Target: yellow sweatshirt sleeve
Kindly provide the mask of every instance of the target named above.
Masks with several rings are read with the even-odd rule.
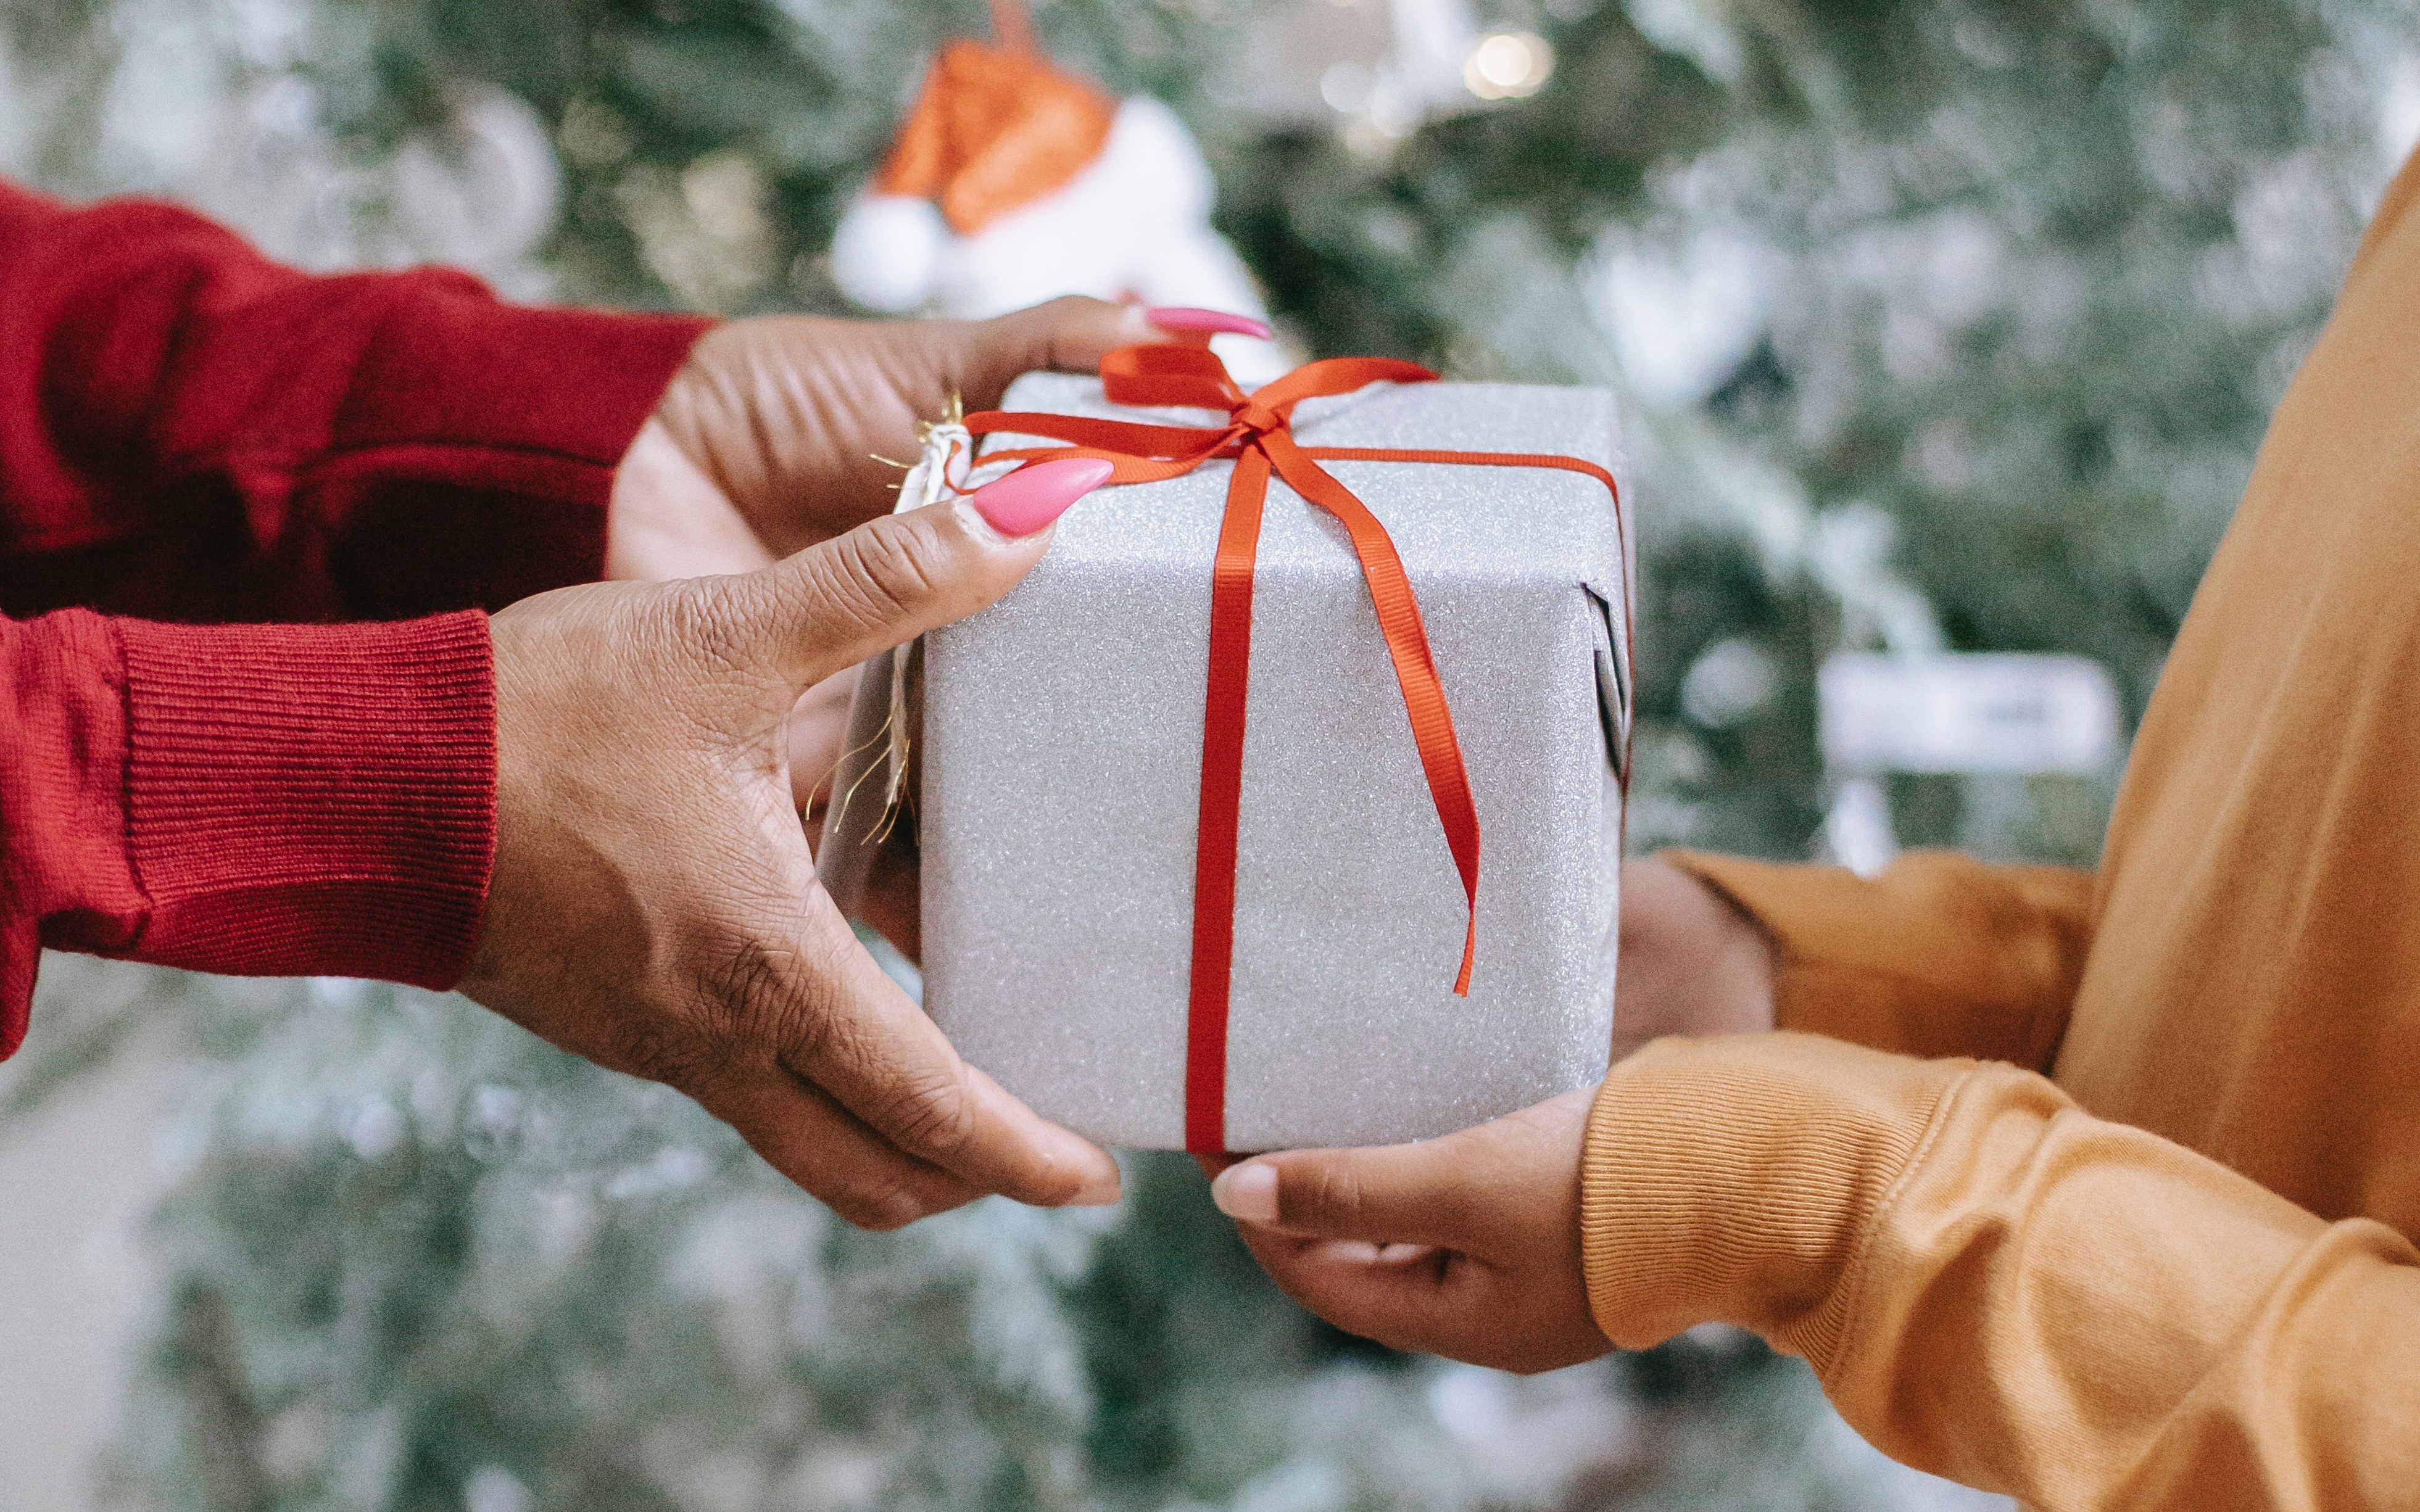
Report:
[[[2213,1162],[2136,1129],[2090,1118],[2042,1077],[2007,1066],[1909,1059],[1812,1036],[1781,1033],[1653,1043],[1614,1069],[1594,1104],[1583,1169],[1584,1258],[1594,1316],[1615,1343],[1638,1348],[1701,1321],[1732,1321],[1808,1360],[1838,1410],[1868,1440],[1906,1463],[2055,1512],[2123,1507],[2133,1512],[2345,1512],[2414,1505],[2420,1465],[2420,1257],[2396,1231],[2366,1218],[2330,1224]]]
[[[1730,898],[1766,929],[1776,945],[1776,1025],[1918,1057],[1964,1056],[2047,1070],[2068,1019],[2092,934],[2093,877],[2060,866],[1993,866],[1950,851],[1912,851],[1870,881],[1839,867],[1774,863],[1690,851],[1666,851],[1663,856]]]

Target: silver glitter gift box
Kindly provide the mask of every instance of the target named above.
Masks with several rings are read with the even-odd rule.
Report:
[[[1621,782],[1628,722],[1626,574],[1621,516],[1602,484],[1579,473],[1525,468],[1336,461],[1323,464],[1385,524],[1408,571],[1464,751],[1481,831],[1475,969],[1467,997],[1453,994],[1466,907],[1365,583],[1341,525],[1276,479],[1270,485],[1255,578],[1227,1045],[1225,1143],[1232,1150],[1383,1143],[1444,1134],[1594,1082],[1606,1065],[1614,982]],[[997,605],[925,638],[920,829],[925,1007],[965,1057],[1046,1116],[1110,1145],[1184,1148],[1189,963],[1212,566],[1232,463],[1212,461],[1173,481],[1100,489],[1063,516],[1045,562]],[[1305,445],[1564,454],[1622,472],[1613,405],[1603,391],[1487,384],[1387,384],[1300,405],[1292,432]],[[1093,378],[1032,374],[1014,385],[1003,409],[1199,425],[1200,411],[1120,409]],[[1038,442],[998,435],[985,450]]]

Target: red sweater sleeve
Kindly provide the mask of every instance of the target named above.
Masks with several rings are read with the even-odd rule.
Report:
[[[468,276],[438,269],[314,278],[266,261],[225,230],[165,204],[121,200],[77,210],[0,183],[0,612],[23,616],[71,606],[188,622],[395,619],[468,607],[496,608],[532,593],[599,576],[612,471],[705,323],[691,318],[507,306]]]
[[[690,319],[505,306],[467,276],[436,270],[315,278],[266,262],[224,230],[166,205],[117,201],[77,211],[0,183],[0,1057],[21,1042],[39,949],[46,945],[227,973],[355,975],[448,986],[474,943],[493,843],[493,686],[485,617],[466,612],[598,575],[613,469],[704,324]]]
[[[25,622],[0,620],[0,1057],[22,1042],[39,950],[46,946],[231,974],[375,976],[442,989],[456,980],[475,941],[493,842],[493,688],[486,619],[476,611],[356,626],[180,626],[67,610]]]

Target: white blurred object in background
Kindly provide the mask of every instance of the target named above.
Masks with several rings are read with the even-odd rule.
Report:
[[[1335,123],[1356,149],[1382,153],[1428,120],[1536,94],[1553,74],[1554,52],[1544,39],[1522,29],[1481,30],[1469,0],[1295,0],[1262,16],[1239,59],[1243,69],[1234,89],[1253,109],[1276,119]]]
[[[458,85],[449,89],[444,124],[404,142],[390,161],[375,169],[349,165],[320,124],[318,90],[299,72],[272,77],[224,101],[205,147],[175,188],[203,211],[240,230],[271,255],[317,270],[442,263],[470,270],[519,299],[543,297],[548,282],[529,259],[554,225],[561,196],[561,173],[545,124],[525,101],[492,85]]]
[[[1820,841],[1825,855],[1862,875],[1876,875],[1900,853],[1888,802],[1879,778],[1887,773],[2028,776],[2043,774],[2099,775],[2116,760],[2120,735],[2117,689],[2102,665],[2072,656],[1935,652],[1915,655],[1843,653],[1826,659],[1818,674],[1821,748],[1838,784]]]
[[[2097,773],[2108,764],[2118,742],[2118,711],[2115,687],[2100,664],[2072,656],[1942,653],[1921,656],[1843,653],[1825,661],[1819,673],[1821,740],[1827,764],[1842,773]]]
[[[440,137],[417,136],[402,145],[395,159],[393,204],[398,228],[417,256],[497,276],[516,267],[536,248],[554,224],[562,181],[546,125],[530,105],[502,89],[482,85],[457,85],[450,93],[448,124]]]
[[[130,1376],[142,1368],[134,1353],[143,1312],[159,1282],[145,1242],[154,1209],[172,1178],[159,1154],[174,1088],[186,1054],[172,1016],[163,1016],[123,1039],[105,1063],[29,1112],[12,1111],[41,1069],[43,1044],[0,1067],[0,1271],[8,1293],[0,1307],[0,1507],[8,1512],[64,1512],[121,1504],[105,1498],[101,1448]],[[143,994],[160,976],[152,968],[80,957],[46,956],[34,1018],[46,1041],[73,1042],[87,1026],[113,1016],[138,1023]]]
[[[1817,511],[1790,481],[1749,471],[1730,481],[1759,507],[1747,517],[1771,571],[1805,572],[1839,607],[1839,648],[1824,660],[1818,674],[1819,735],[1833,795],[1817,841],[1819,854],[1865,875],[1876,874],[1900,854],[1888,796],[1880,779],[1890,773],[1951,774],[1973,778],[2105,774],[2118,758],[2122,733],[2116,688],[2107,671],[2094,660],[2070,656],[1952,652],[1930,601],[1891,566],[1898,527],[1885,511],[1859,501]],[[1708,649],[1683,680],[1683,710],[1699,724],[1718,728],[1756,708],[1766,694],[1751,645],[1725,641]]]
[[[1869,879],[1879,874],[1900,854],[1886,793],[1879,781],[1867,776],[1839,780],[1817,840],[1817,855]]]
[[[1784,270],[1779,255],[1734,227],[1708,224],[1673,242],[1652,239],[1623,225],[1607,230],[1597,246],[1589,289],[1594,312],[1612,341],[1623,376],[1634,395],[1652,410],[1676,410],[1699,403],[1733,375],[1765,332],[1771,287]]]

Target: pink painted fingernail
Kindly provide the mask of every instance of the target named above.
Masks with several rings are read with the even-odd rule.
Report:
[[[1273,1223],[1278,1217],[1279,1174],[1273,1166],[1260,1162],[1245,1162],[1223,1172],[1212,1182],[1212,1194],[1217,1210],[1233,1218],[1252,1223]]]
[[[985,520],[1006,536],[1018,537],[1032,534],[1048,526],[1078,500],[1108,481],[1115,470],[1110,462],[1099,458],[1086,457],[1032,463],[975,491],[971,503]]]
[[[1232,332],[1266,340],[1272,336],[1271,330],[1264,321],[1243,316],[1198,307],[1150,307],[1144,313],[1150,322],[1165,331],[1194,332]]]

